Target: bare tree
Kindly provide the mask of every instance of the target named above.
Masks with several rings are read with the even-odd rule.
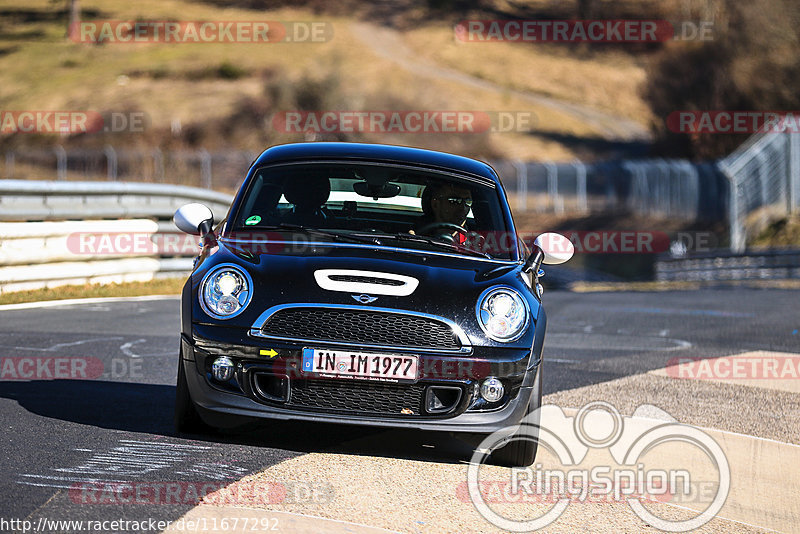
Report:
[[[594,0],[577,0],[577,13],[578,19],[584,20],[592,18],[593,14],[593,8]]]

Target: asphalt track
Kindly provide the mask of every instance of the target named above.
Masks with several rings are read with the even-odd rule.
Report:
[[[171,422],[177,361],[179,311],[177,298],[142,298],[40,307],[0,307],[0,340],[3,378],[0,382],[0,424],[4,434],[0,468],[0,531],[15,531],[1,520],[79,520],[176,520],[195,507],[189,498],[148,498],[168,483],[223,485],[324,452],[366,463],[398,458],[433,467],[463,463],[470,459],[471,447],[446,435],[345,426],[287,423],[264,425],[248,433],[181,438],[174,435]],[[654,293],[573,293],[552,291],[546,295],[549,325],[545,346],[545,396],[557,398],[639,377],[667,366],[676,356],[718,357],[760,350],[800,353],[800,292],[787,290],[711,289],[695,291]],[[342,496],[327,478],[286,481],[281,490],[284,504],[305,499],[301,510],[315,516],[313,499],[331,502]],[[148,492],[145,504],[128,503],[91,490],[108,480]],[[622,405],[648,401],[639,389],[629,388],[607,400]],[[681,407],[695,417],[689,422],[726,430],[725,419],[704,420],[702,411],[692,411],[690,398]],[[797,444],[798,414],[795,410],[776,424],[790,426],[787,440]],[[82,359],[87,379],[63,378],[74,358]],[[280,516],[284,531],[312,529],[298,517]],[[770,438],[769,419],[755,420],[751,434]],[[343,514],[345,530],[359,530],[352,522],[386,527]],[[732,404],[722,408],[734,420],[741,410]],[[47,532],[78,530],[48,524]],[[798,465],[788,467],[787,476],[798,477]],[[26,357],[39,367],[20,366]],[[482,524],[473,524],[471,530],[482,531]],[[57,358],[68,362],[56,367]],[[414,509],[403,512],[414,517]]]

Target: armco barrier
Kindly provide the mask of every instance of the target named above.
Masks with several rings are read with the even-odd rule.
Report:
[[[186,203],[198,202],[209,205],[217,221],[225,216],[231,201],[230,195],[208,190],[178,185],[123,182],[75,182],[53,181],[0,180],[0,221],[41,221],[75,219],[83,220],[98,219],[149,218],[169,220],[177,208]]]
[[[744,255],[722,252],[697,255],[689,258],[661,259],[655,263],[656,281],[715,281],[738,280],[776,280],[800,278],[800,250],[773,250],[751,251]]]
[[[0,221],[16,221],[0,223],[0,293],[70,284],[146,281],[155,278],[187,275],[192,266],[192,257],[198,253],[197,237],[188,236],[177,231],[170,219],[177,208],[189,202],[200,202],[210,207],[219,221],[224,217],[231,200],[227,195],[190,187],[155,184],[86,182],[49,182],[0,180]]]

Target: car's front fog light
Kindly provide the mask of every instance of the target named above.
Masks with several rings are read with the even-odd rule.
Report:
[[[496,402],[502,399],[504,392],[504,388],[501,381],[495,377],[490,377],[483,381],[480,389],[480,393],[482,398],[489,402]]]
[[[226,382],[232,378],[234,370],[234,362],[229,358],[223,356],[215,359],[212,365],[212,374],[215,380],[222,382]]]

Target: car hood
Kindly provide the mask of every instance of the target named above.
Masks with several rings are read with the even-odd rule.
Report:
[[[195,292],[203,276],[209,269],[222,263],[232,263],[246,269],[253,280],[253,300],[242,314],[224,322],[233,326],[251,326],[262,312],[273,306],[284,304],[305,303],[390,308],[442,316],[459,324],[471,338],[483,337],[474,314],[477,301],[482,292],[491,287],[503,285],[517,289],[529,303],[534,322],[537,316],[539,304],[523,278],[520,264],[452,254],[438,254],[427,251],[411,252],[384,247],[342,244],[306,248],[300,253],[290,250],[256,250],[237,241],[219,242],[219,250],[200,263],[192,277]],[[388,286],[382,291],[373,284],[374,291],[359,291],[359,278],[355,279],[356,285],[326,282],[325,272],[330,270],[346,271],[363,277],[363,271],[382,274],[389,278],[410,278],[411,285],[400,288],[398,292],[407,293],[415,281],[417,285],[410,294],[393,295],[380,293],[392,292],[395,288]],[[200,314],[196,319],[204,316],[199,306],[194,306]]]

